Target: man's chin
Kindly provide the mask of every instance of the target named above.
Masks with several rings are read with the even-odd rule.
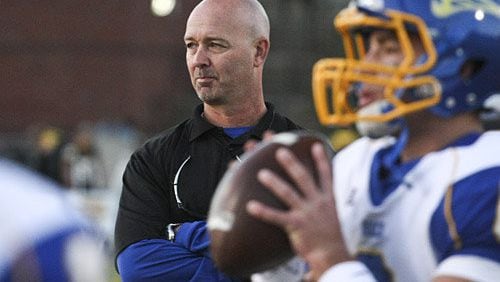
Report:
[[[213,94],[199,93],[198,92],[198,96],[201,101],[205,104],[212,106],[218,106],[224,104],[225,101],[226,100],[221,97],[212,95]]]

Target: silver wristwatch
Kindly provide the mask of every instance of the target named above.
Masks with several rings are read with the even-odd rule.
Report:
[[[173,242],[175,239],[176,233],[178,229],[181,224],[182,223],[172,223],[167,225],[166,232],[167,238],[168,240]]]

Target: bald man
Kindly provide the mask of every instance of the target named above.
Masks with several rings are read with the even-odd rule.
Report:
[[[152,138],[132,155],[123,176],[123,187],[115,230],[115,244],[117,256],[117,267],[123,281],[233,281],[217,270],[208,252],[210,242],[206,230],[206,219],[211,199],[219,181],[226,170],[228,163],[239,158],[243,151],[243,145],[250,139],[259,139],[266,130],[280,132],[299,129],[297,125],[275,111],[273,105],[265,102],[262,84],[263,67],[269,52],[270,44],[269,36],[270,30],[268,16],[257,0],[206,0],[199,3],[189,16],[184,37],[187,65],[193,87],[202,103],[196,107],[192,117]]]
[[[214,0],[210,1],[202,1],[192,12],[188,19],[184,39],[187,50],[186,55],[187,64],[193,86],[200,100],[203,101],[205,118],[210,122],[219,126],[244,126],[255,125],[266,111],[262,86],[262,75],[264,63],[268,54],[270,45],[269,36],[270,30],[268,18],[262,6],[256,1],[219,1]]]

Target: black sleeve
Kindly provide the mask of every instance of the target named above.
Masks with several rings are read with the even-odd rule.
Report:
[[[115,228],[115,243],[116,255],[129,245],[140,240],[154,238],[164,238],[164,228],[169,212],[169,197],[168,182],[170,178],[166,175],[164,167],[167,164],[162,164],[159,152],[163,145],[158,139],[147,143],[141,148],[133,154],[125,170],[123,177],[123,186]]]

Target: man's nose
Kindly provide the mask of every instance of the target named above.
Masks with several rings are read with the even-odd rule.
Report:
[[[210,57],[209,59],[208,53],[206,49],[202,47],[199,47],[193,56],[193,63],[195,67],[206,66],[210,65]]]
[[[379,51],[375,50],[377,48],[372,48],[366,52],[360,59],[361,60],[361,64],[357,67],[354,68],[354,72],[361,75],[375,75],[380,71],[379,68],[376,68],[373,66],[381,64],[381,56]]]

